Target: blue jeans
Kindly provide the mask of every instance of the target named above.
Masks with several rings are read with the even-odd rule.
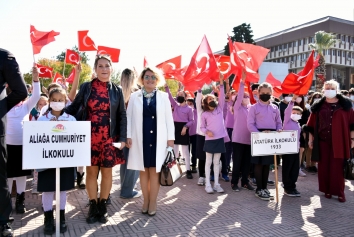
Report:
[[[138,192],[134,191],[134,187],[139,176],[140,172],[141,171],[127,169],[127,166],[129,154],[129,150],[126,146],[124,149],[123,147],[124,156],[126,160],[125,164],[120,165],[120,173],[121,187],[121,191],[120,196],[124,198],[131,198]]]

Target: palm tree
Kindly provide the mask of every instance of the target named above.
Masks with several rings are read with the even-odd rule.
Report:
[[[309,46],[310,48],[315,50],[318,54],[319,56],[319,60],[318,62],[319,66],[315,69],[316,83],[316,89],[317,91],[321,91],[322,89],[326,74],[326,65],[325,60],[323,54],[324,50],[326,50],[332,47],[336,42],[336,35],[323,31],[319,31],[315,33],[315,43],[310,43]]]

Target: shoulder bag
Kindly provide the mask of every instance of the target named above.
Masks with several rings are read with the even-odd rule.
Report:
[[[160,177],[160,185],[163,186],[171,186],[181,177],[182,171],[179,162],[176,160],[175,155],[173,150],[167,152],[167,155],[165,160],[161,168]]]

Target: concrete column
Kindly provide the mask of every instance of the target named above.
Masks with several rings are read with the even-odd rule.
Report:
[[[326,76],[325,81],[327,81],[331,79],[333,79],[333,69],[332,65],[326,65]]]
[[[345,70],[346,76],[344,80],[345,84],[345,89],[348,90],[349,90],[351,86],[350,82],[351,84],[351,76],[352,70],[351,72],[351,67],[346,67]]]

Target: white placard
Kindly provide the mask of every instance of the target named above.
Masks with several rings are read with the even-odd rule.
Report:
[[[91,121],[38,121],[36,122],[30,121],[28,122],[24,122],[23,129],[23,169],[36,169],[59,168],[68,167],[87,166],[91,165]]]
[[[251,144],[252,156],[262,156],[278,154],[284,154],[299,153],[298,131],[283,131],[281,132],[270,132],[266,133],[264,132],[254,133],[256,132],[251,133]]]

